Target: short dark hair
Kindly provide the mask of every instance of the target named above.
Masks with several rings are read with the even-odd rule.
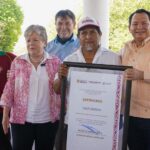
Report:
[[[58,12],[57,13],[55,16],[55,23],[57,19],[57,18],[61,17],[64,18],[68,17],[72,19],[74,23],[75,21],[75,16],[73,12],[71,10],[67,9],[65,10],[61,10]]]
[[[132,19],[134,15],[134,14],[138,14],[145,13],[148,17],[150,21],[150,11],[143,9],[137,9],[136,11],[132,13],[129,17],[129,27],[131,24]]]

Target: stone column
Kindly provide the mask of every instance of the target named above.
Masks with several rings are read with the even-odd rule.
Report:
[[[108,48],[109,44],[109,0],[83,0],[83,14],[84,12],[83,16],[87,16],[96,18],[100,23],[101,28],[102,32],[102,37],[101,42],[102,46]]]

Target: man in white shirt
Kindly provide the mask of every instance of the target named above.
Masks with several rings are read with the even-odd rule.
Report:
[[[99,23],[93,18],[87,17],[86,17],[79,21],[78,28],[78,37],[80,41],[80,48],[76,51],[64,59],[64,61],[79,62],[88,63],[99,64],[103,64],[120,65],[120,57],[115,53],[105,48],[101,47],[101,38],[102,34]],[[55,90],[56,92],[60,92],[60,88],[61,78],[63,76],[67,76],[68,72],[68,68],[66,66],[62,64],[58,72],[58,79],[56,76],[55,85],[54,83]]]
[[[79,21],[78,28],[78,36],[80,43],[80,48],[76,51],[67,57],[66,57],[64,61],[77,62],[87,63],[98,64],[105,64],[116,65],[120,65],[120,59],[118,55],[105,48],[101,47],[101,38],[102,34],[99,23],[93,18],[87,17],[85,17]],[[61,83],[62,76],[67,76],[68,74],[68,67],[63,64],[62,64],[59,69],[58,74],[55,79],[54,86],[54,88],[55,92],[60,93]],[[67,116],[65,119],[65,123],[67,124]],[[66,133],[63,134],[67,135]],[[66,139],[66,137],[63,138]],[[67,131],[66,129],[65,132]]]

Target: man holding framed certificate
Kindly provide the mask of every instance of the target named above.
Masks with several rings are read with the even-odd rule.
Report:
[[[129,121],[128,138],[128,145],[130,150],[150,150],[150,93],[149,95],[150,87],[150,11],[148,10],[142,9],[138,9],[131,14],[130,13],[129,20],[129,31],[132,35],[133,39],[125,43],[124,46],[121,51],[122,63],[124,65],[128,65],[133,66],[133,69],[128,69],[126,70],[125,79],[130,80],[132,80],[132,83],[131,104]]]
[[[79,21],[78,28],[78,36],[80,43],[80,48],[75,52],[67,57],[66,57],[64,61],[75,62],[85,63],[90,64],[101,64],[116,65],[120,65],[120,57],[116,54],[105,48],[101,47],[101,40],[102,32],[99,23],[93,18],[89,17],[85,17]],[[67,77],[68,75],[68,82],[70,82],[70,80],[69,78],[71,70],[77,70],[75,69],[82,71],[86,71],[89,69],[73,68],[71,66],[68,73],[68,68],[66,65],[62,64],[59,69],[58,74],[55,79],[54,86],[54,90],[58,93],[60,93],[62,76]],[[69,104],[68,95],[67,96],[67,108],[65,118],[65,124],[68,124],[68,105],[70,108]],[[69,83],[67,88],[69,89]],[[65,145],[64,147],[64,150],[66,149]],[[85,99],[85,101],[88,100],[90,99]],[[95,70],[91,71],[94,72],[95,72]],[[65,133],[66,135],[67,137],[67,133]],[[64,131],[67,132],[67,130]],[[67,141],[63,142],[66,143],[66,142]],[[94,109],[97,110],[99,109]]]
[[[101,47],[101,40],[102,32],[99,25],[98,21],[93,18],[89,17],[84,17],[86,18],[81,19],[78,24],[78,36],[80,43],[80,48],[75,52],[67,57],[66,58],[64,61],[79,62],[97,64],[104,64],[119,65],[121,64],[120,57],[116,54],[105,48]],[[56,78],[54,86],[56,92],[60,92],[61,78],[63,76],[67,76],[68,72],[68,68],[64,65],[62,64],[59,70],[58,74],[58,78]]]

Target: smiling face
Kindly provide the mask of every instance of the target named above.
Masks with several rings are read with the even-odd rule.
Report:
[[[70,38],[73,33],[74,27],[75,27],[75,23],[70,17],[66,16],[67,17],[59,17],[57,18],[55,23],[58,36],[63,40]]]
[[[134,37],[135,41],[141,42],[146,39],[146,38],[150,36],[150,21],[148,15],[145,13],[138,13],[134,14],[131,21],[131,25],[129,26],[129,30],[133,37]]]
[[[43,53],[44,52],[44,48],[46,44],[46,42],[36,33],[34,32],[30,34],[26,37],[26,42],[28,53],[32,56],[39,55]]]
[[[89,26],[91,27],[86,27],[80,31],[78,37],[79,35],[80,44],[82,48],[83,51],[96,51],[98,49],[101,37],[101,33],[98,33],[98,32],[95,27]]]

